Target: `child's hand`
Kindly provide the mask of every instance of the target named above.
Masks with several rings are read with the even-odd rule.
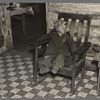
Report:
[[[44,57],[44,58],[48,58],[50,56],[47,55],[45,56]]]
[[[39,47],[38,45],[38,49],[41,49],[42,48],[41,44]]]
[[[70,30],[70,28],[68,26],[66,29],[66,32],[69,32]]]

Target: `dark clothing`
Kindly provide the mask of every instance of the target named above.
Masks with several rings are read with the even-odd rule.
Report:
[[[49,58],[46,59],[45,57],[42,61],[42,58],[39,64],[41,63],[46,66],[49,67],[51,66],[51,62],[53,67],[54,67],[54,71],[55,69],[58,70],[60,66],[64,66],[64,64],[67,66],[71,66],[73,62],[72,61],[72,55],[75,50],[76,50],[76,46],[71,36],[67,34],[70,34],[68,33],[67,33],[61,36],[60,37],[56,31],[52,31],[54,32],[51,32],[47,34],[40,38],[40,42],[41,41],[45,39],[49,39],[50,41],[47,48],[45,53],[44,56],[49,55]],[[53,54],[53,58],[52,56]]]
[[[69,34],[70,33],[66,33],[66,34],[59,37],[58,33],[56,31],[52,31],[54,32],[51,32],[47,34],[41,38],[40,39],[40,40],[49,39],[50,39],[50,41],[48,47],[47,47],[45,55],[51,54],[55,54],[59,53],[65,56],[71,56],[72,53],[76,50],[76,46],[71,36],[67,34]],[[62,43],[64,36],[66,39],[67,40],[63,43]]]

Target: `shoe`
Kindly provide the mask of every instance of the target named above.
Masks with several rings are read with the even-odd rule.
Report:
[[[52,73],[55,74],[59,71],[55,69],[52,69]]]
[[[49,72],[50,71],[49,68],[48,68],[44,66],[40,68],[39,73],[41,74],[45,74]]]
[[[61,66],[59,66],[55,65],[52,69],[52,73],[55,74],[56,74]]]

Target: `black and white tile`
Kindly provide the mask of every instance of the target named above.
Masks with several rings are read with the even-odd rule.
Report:
[[[82,83],[77,90],[73,96],[69,96],[70,86],[69,87],[70,81],[70,80],[59,76],[55,76],[55,77],[50,76],[44,80],[44,81],[37,85],[38,86],[33,87],[32,83],[33,77],[33,61],[31,56],[24,55],[20,55],[22,54],[17,52],[12,53],[12,51],[10,51],[5,53],[1,55],[0,56],[0,98],[91,98],[91,97],[95,98],[99,98],[99,96],[97,94],[97,74],[96,72],[88,71],[85,72],[85,77]],[[80,76],[81,75],[79,75],[76,82],[77,83]]]

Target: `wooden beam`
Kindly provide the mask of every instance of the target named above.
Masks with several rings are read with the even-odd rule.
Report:
[[[32,7],[28,7],[24,8],[16,8],[11,11],[11,16],[22,14],[28,12],[33,13],[34,14],[32,10]]]
[[[92,18],[92,15],[88,14],[87,15],[85,14],[86,15],[82,14],[71,13],[67,13],[54,11],[54,12],[59,14],[61,16],[59,17],[66,18],[70,19],[68,18],[73,19],[77,19],[84,20],[88,20]]]

